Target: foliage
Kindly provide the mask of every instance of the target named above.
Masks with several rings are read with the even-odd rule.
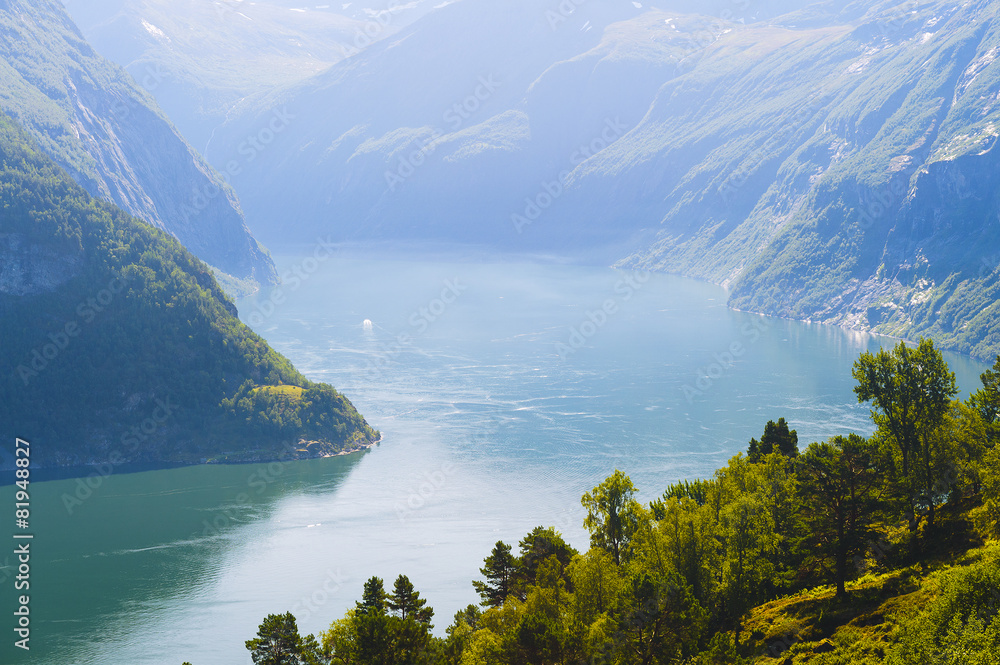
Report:
[[[518,551],[498,540],[480,570],[486,581],[473,581],[486,609],[471,606],[457,613],[444,638],[430,637],[420,612],[432,613],[404,575],[388,597],[379,578],[370,578],[356,607],[321,635],[324,663],[439,663],[451,665],[549,665],[584,662],[634,664],[813,663],[817,665],[865,665],[877,663],[995,663],[1000,643],[1000,553],[996,543],[979,549],[972,522],[988,537],[1000,537],[1000,448],[990,447],[976,402],[949,401],[944,409],[920,407],[935,379],[948,395],[951,373],[924,344],[916,370],[897,357],[873,358],[877,381],[858,385],[879,387],[877,423],[892,416],[897,432],[914,432],[914,460],[928,448],[950,472],[937,475],[934,493],[940,518],[911,533],[906,522],[908,506],[893,500],[893,486],[900,484],[900,452],[889,427],[871,439],[853,434],[811,444],[798,454],[786,421],[771,422],[761,440],[771,442],[768,454],[758,445],[754,459],[739,453],[709,479],[675,483],[645,509],[635,498],[638,489],[619,469],[582,497],[592,547],[578,553],[554,527],[535,527],[520,541]],[[911,405],[905,410],[886,396],[890,389]]]
[[[991,427],[994,441],[998,439],[996,435],[1000,426],[1000,391],[1000,357],[998,355],[993,367],[982,374],[981,379],[983,387],[972,395],[970,399],[970,405],[977,410],[984,422]]]
[[[641,514],[641,506],[633,499],[636,489],[629,478],[619,470],[615,470],[614,474],[582,497],[581,502],[587,513],[583,525],[591,534],[591,547],[602,547],[611,554],[616,564],[620,564],[628,555],[629,546],[636,531]]]
[[[254,639],[246,641],[246,648],[250,651],[254,665],[311,665],[317,656],[315,638],[311,635],[303,639],[299,634],[295,618],[290,612],[282,615],[268,615],[259,627],[258,636]]]
[[[415,591],[413,586],[408,577],[402,574],[395,580],[393,593],[387,600],[388,609],[396,613],[403,620],[410,618],[420,623],[427,624],[430,628],[430,622],[433,616],[433,609],[426,607],[426,599],[421,598],[419,592]]]
[[[876,515],[878,485],[882,482],[876,452],[867,440],[855,434],[846,437],[836,436],[828,442],[811,444],[800,459],[799,466],[801,504],[810,543],[816,547],[816,559],[833,557],[838,596],[846,595],[845,584],[849,559],[864,553]]]
[[[994,547],[981,561],[969,566],[946,572],[940,579],[941,590],[939,595],[915,617],[901,626],[899,642],[890,652],[887,662],[893,665],[922,665],[926,663],[968,663],[972,665],[995,665],[1000,662],[1000,553]]]
[[[876,354],[865,352],[854,364],[853,375],[857,382],[855,390],[859,401],[873,403],[872,415],[880,440],[890,442],[899,459],[898,475],[909,503],[911,531],[917,529],[920,508],[925,508],[932,523],[936,499],[934,488],[942,473],[942,451],[936,448],[933,433],[942,425],[951,405],[951,400],[958,391],[954,373],[949,370],[941,354],[930,340],[924,338],[914,350],[901,341],[891,352],[883,349]]]
[[[794,457],[798,455],[798,438],[796,430],[790,430],[784,418],[779,418],[778,422],[770,421],[766,424],[764,433],[759,442],[753,437],[748,447],[748,458],[753,462],[758,462],[764,457],[774,452],[778,452],[787,457]]]
[[[486,578],[486,582],[474,581],[473,586],[480,595],[484,606],[496,607],[501,605],[514,591],[517,572],[518,562],[512,553],[510,546],[498,540],[480,572]]]

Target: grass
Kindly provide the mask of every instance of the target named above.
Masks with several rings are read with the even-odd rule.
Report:
[[[810,588],[756,607],[742,623],[740,652],[756,664],[868,665],[885,662],[887,655],[900,638],[901,626],[915,617],[942,593],[944,579],[956,570],[976,564],[1000,550],[1000,542],[984,544],[975,536],[967,517],[972,502],[959,501],[942,509],[938,525],[932,533],[921,533],[922,550],[915,554],[889,553],[882,561],[869,561],[870,571],[847,584],[845,598],[837,598],[832,585]],[[900,558],[902,565],[886,570]]]
[[[278,386],[261,386],[253,389],[252,393],[261,393],[266,395],[279,396],[283,396],[291,399],[294,401],[298,401],[302,399],[304,389],[300,387],[291,385],[280,385]]]

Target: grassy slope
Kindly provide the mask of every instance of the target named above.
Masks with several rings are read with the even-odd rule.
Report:
[[[901,561],[890,561],[893,555],[886,551],[884,559],[878,548],[865,560],[870,572],[847,584],[847,598],[837,599],[833,585],[817,587],[766,603],[753,609],[742,624],[740,653],[755,664],[870,665],[886,662],[903,662],[900,643],[910,625],[938,601],[957,575],[996,570],[1000,561],[1000,542],[984,544],[973,532],[966,513],[973,506],[967,501],[944,508],[930,549]],[[1000,588],[993,591],[1000,599]]]

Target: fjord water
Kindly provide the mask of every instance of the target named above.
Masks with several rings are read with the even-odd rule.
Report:
[[[9,626],[0,649],[0,662],[121,665],[250,663],[244,644],[266,614],[292,610],[304,632],[322,631],[360,597],[363,581],[374,574],[390,581],[405,572],[436,610],[435,631],[441,635],[457,609],[477,600],[470,583],[496,540],[514,543],[535,525],[555,525],[579,548],[586,548],[579,497],[617,467],[630,475],[647,501],[675,480],[709,475],[762,431],[765,421],[783,416],[799,431],[800,445],[851,431],[870,432],[866,408],[856,403],[849,369],[859,353],[891,340],[727,310],[723,289],[686,279],[575,265],[551,259],[458,259],[446,254],[420,258],[353,251],[327,254],[310,250],[278,259],[285,284],[239,302],[240,316],[311,379],[329,382],[345,393],[385,438],[366,453],[312,461],[236,466],[204,466],[38,483],[33,488],[32,640],[29,654],[13,648]],[[976,389],[983,365],[948,353],[963,392]],[[14,558],[4,553],[4,608],[12,607]],[[14,504],[10,486],[3,488],[4,505]]]

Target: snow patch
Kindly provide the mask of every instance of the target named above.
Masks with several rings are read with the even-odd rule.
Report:
[[[141,23],[145,30],[152,36],[161,40],[170,41],[169,37],[159,28],[142,18]]]

